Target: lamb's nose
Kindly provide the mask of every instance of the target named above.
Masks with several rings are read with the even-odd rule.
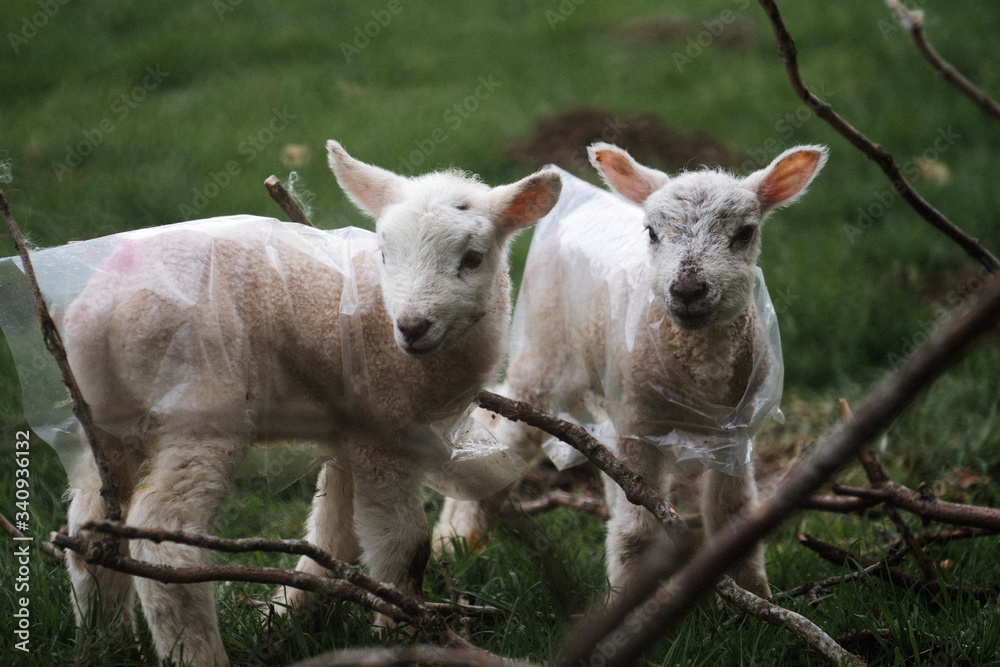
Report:
[[[397,327],[407,343],[411,345],[417,341],[429,330],[431,323],[428,319],[418,318],[402,320],[397,322]]]
[[[702,298],[707,292],[707,284],[703,281],[691,278],[683,278],[674,282],[670,289],[671,295],[685,305],[688,306]]]

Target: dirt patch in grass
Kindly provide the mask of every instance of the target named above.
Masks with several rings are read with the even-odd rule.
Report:
[[[724,145],[705,132],[670,128],[656,116],[649,113],[626,115],[595,107],[580,107],[543,118],[529,135],[515,139],[506,152],[511,161],[535,167],[542,164],[553,163],[573,173],[592,174],[593,170],[588,161],[586,147],[596,141],[606,141],[627,149],[638,161],[651,166],[672,171],[684,168],[696,169],[703,165],[711,167],[734,168],[742,161],[742,156],[736,151]]]

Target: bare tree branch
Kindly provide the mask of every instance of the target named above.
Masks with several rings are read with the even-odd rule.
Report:
[[[633,665],[641,654],[679,622],[705,591],[753,545],[788,518],[803,502],[864,445],[874,440],[942,373],[956,363],[979,336],[994,327],[1000,318],[1000,279],[994,278],[988,282],[975,306],[956,317],[875,390],[857,411],[854,423],[823,440],[812,460],[797,463],[786,476],[771,498],[737,518],[715,536],[713,542],[695,555],[670,582],[670,594],[657,596],[657,609],[636,626],[624,642],[616,645],[616,654],[605,663],[611,665]],[[583,638],[560,664],[575,666],[581,660],[589,660],[602,637]]]
[[[937,570],[930,558],[926,555],[919,540],[907,524],[893,506],[887,504],[883,506],[883,510],[886,515],[893,523],[916,560],[926,580],[937,582],[938,578]],[[877,454],[869,445],[865,445],[859,451],[858,455],[870,484],[874,488],[885,488],[891,481],[882,464]],[[839,400],[843,424],[848,427],[854,418],[846,399]]]
[[[963,595],[982,601],[995,600],[1000,594],[999,588],[977,589],[944,585],[937,580],[926,580],[886,564],[882,567],[876,567],[880,562],[864,556],[852,554],[845,550],[801,532],[797,538],[800,544],[813,551],[822,558],[836,565],[847,566],[855,565],[869,573],[891,583],[917,588],[933,595],[938,595],[943,589],[953,596]]]
[[[860,667],[868,664],[863,659],[845,650],[818,626],[799,614],[773,604],[741,588],[730,577],[726,576],[715,586],[715,591],[726,601],[752,614],[757,618],[777,627],[786,627],[817,651],[832,664]]]
[[[853,487],[841,485],[834,485],[833,490],[842,495],[884,502],[916,514],[925,519],[939,521],[954,525],[978,528],[1000,533],[1000,510],[992,508],[941,501],[932,497],[928,498],[898,483],[892,482],[879,489]]]
[[[523,515],[537,515],[561,507],[575,510],[591,514],[605,520],[609,519],[609,512],[604,502],[600,499],[568,493],[560,490],[556,490],[536,499],[528,501],[519,501],[509,500],[500,509],[501,516],[508,517]]]
[[[689,530],[676,510],[645,482],[641,476],[628,468],[600,443],[581,427],[543,412],[524,402],[514,400],[486,391],[481,391],[477,397],[480,407],[496,413],[512,421],[521,421],[556,437],[577,449],[622,488],[628,500],[649,510],[675,539],[689,541]]]
[[[777,40],[779,53],[794,91],[815,113],[879,166],[887,176],[897,192],[918,214],[960,246],[969,256],[983,264],[992,273],[1000,272],[1000,261],[980,244],[953,223],[918,194],[903,175],[893,156],[879,145],[874,143],[835,112],[829,104],[819,98],[808,89],[802,79],[797,60],[797,52],[794,41],[784,24],[774,0],[759,0],[770,20]]]
[[[482,652],[458,648],[445,648],[434,646],[417,645],[397,648],[349,649],[327,653],[295,664],[293,667],[406,667],[413,665],[432,665],[444,667],[532,667],[533,663],[502,659]]]
[[[61,550],[54,546],[51,542],[45,541],[38,541],[37,543],[40,550],[49,556],[57,563],[62,562],[64,556]],[[9,521],[5,515],[0,514],[0,525],[9,536],[18,540],[29,539]]]
[[[277,540],[257,538],[247,538],[230,540],[203,534],[180,531],[170,531],[129,526],[103,521],[93,521],[81,527],[129,539],[145,539],[157,542],[167,541],[191,545],[228,553],[265,552],[305,555],[329,571],[331,578],[344,580],[400,608],[412,617],[416,617],[425,612],[420,603],[392,587],[384,584],[364,573],[359,567],[340,561],[327,552],[304,540]]]
[[[73,402],[73,411],[81,425],[93,455],[101,481],[100,495],[105,504],[106,517],[112,521],[120,522],[122,517],[117,490],[104,450],[96,436],[90,407],[82,395],[71,368],[59,333],[49,313],[38,284],[24,239],[14,219],[5,196],[0,190],[0,209],[19,253],[46,347],[56,360]],[[88,559],[97,557],[102,549],[113,553],[117,552],[118,542],[109,538],[98,543],[91,543],[92,553],[86,555]]]
[[[926,39],[923,33],[923,12],[918,10],[912,11],[908,9],[897,0],[887,0],[887,4],[903,28],[909,32],[917,48],[938,74],[946,81],[957,88],[988,114],[1000,121],[1000,105],[977,87],[949,63],[942,58]]]
[[[866,510],[879,504],[879,502],[862,498],[853,498],[833,496],[823,496],[811,495],[803,500],[800,505],[800,509],[809,509],[841,513],[852,513]]]
[[[291,221],[310,226],[314,226],[310,221],[295,199],[288,191],[283,184],[275,175],[271,175],[265,181],[265,185],[270,195],[286,213]]]
[[[445,646],[481,651],[452,631],[436,612],[390,588],[376,582],[377,595],[346,579],[337,579],[277,568],[224,565],[177,568],[136,560],[118,553],[103,553],[96,564],[113,570],[162,582],[186,584],[213,581],[238,581],[288,586],[356,603],[386,616],[397,622],[410,624],[422,630],[430,641]],[[243,542],[187,533],[171,534],[167,531],[146,531],[142,533],[160,533],[171,536],[162,539],[197,545],[214,544],[211,548],[229,547],[232,552],[249,551],[252,543],[257,542],[264,551],[278,551],[279,540],[247,540]],[[54,545],[86,554],[90,548],[86,540],[58,533],[53,536]],[[122,533],[129,533],[133,527],[110,525],[103,521],[99,527],[115,534],[113,529],[122,528]],[[284,546],[305,551],[299,541],[290,541]],[[387,599],[403,599],[401,605],[394,604]],[[371,583],[359,580],[364,586]]]

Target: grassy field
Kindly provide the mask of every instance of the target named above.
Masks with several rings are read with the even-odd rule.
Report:
[[[761,263],[780,316],[786,366],[787,423],[761,437],[764,452],[780,464],[810,447],[835,419],[835,397],[860,398],[876,378],[927,336],[946,312],[975,288],[979,267],[906,207],[879,171],[801,104],[789,87],[763,12],[749,0],[607,3],[580,1],[388,2],[243,2],[239,0],[157,3],[9,0],[0,7],[0,159],[14,179],[3,186],[22,229],[40,247],[142,227],[231,213],[280,214],[261,184],[270,173],[295,180],[318,226],[371,225],[345,199],[327,168],[322,144],[335,137],[360,159],[408,174],[451,165],[478,173],[490,185],[513,181],[540,167],[518,150],[541,123],[586,107],[607,120],[612,136],[628,137],[642,115],[677,133],[699,133],[750,170],[799,142],[828,144],[832,159],[802,202],[768,220]],[[857,127],[893,152],[931,202],[994,252],[1000,251],[1000,202],[994,182],[1000,127],[934,75],[878,1],[782,3],[807,83]],[[603,585],[602,528],[598,520],[559,510],[536,519],[504,522],[486,550],[458,556],[449,569],[455,588],[504,611],[471,623],[474,642],[510,657],[551,658],[571,620]],[[940,382],[893,429],[882,456],[895,480],[914,486],[924,480],[942,497],[996,506],[1000,458],[1000,353],[995,336]],[[863,581],[789,603],[876,664],[996,664],[1000,659],[1000,625],[995,602],[981,603],[963,593],[934,599],[900,585]],[[266,622],[245,607],[242,598],[264,596],[261,586],[219,585],[223,630],[234,664],[283,664],[333,648],[379,642],[368,633],[369,616],[349,606],[334,606],[310,619]],[[13,618],[0,612],[0,655],[16,655],[17,664],[139,664],[151,648],[142,626],[138,644],[105,645],[74,630],[66,575],[39,555],[31,561],[32,655],[12,652]],[[717,610],[708,601],[649,657],[657,664],[820,664],[822,660],[785,632]],[[838,517],[803,512],[768,542],[769,571],[777,591],[846,570],[823,563],[794,541],[801,530],[861,553],[884,554],[895,530],[882,516]],[[940,52],[986,91],[1000,96],[994,41],[1000,5],[927,0],[927,33]],[[309,477],[278,493],[264,492],[250,480],[241,482],[216,526],[223,536],[297,536],[312,492]],[[1000,578],[995,537],[932,548],[944,580],[963,589],[996,586]],[[64,474],[54,454],[35,437],[32,458],[32,534],[41,539],[64,519]],[[7,349],[0,344],[0,456],[13,456],[14,432],[22,423],[19,387]],[[1,511],[13,514],[13,467],[0,464]],[[428,599],[449,598],[438,562],[427,569]],[[698,166],[697,158],[651,153],[653,167]],[[14,610],[14,583],[5,575],[0,601]],[[513,271],[519,272],[529,236],[517,240]],[[255,557],[233,562],[290,564],[290,559]],[[3,549],[2,572],[14,572],[14,559]],[[860,471],[850,470],[842,479],[863,484]],[[3,239],[0,256],[14,254],[13,243]]]

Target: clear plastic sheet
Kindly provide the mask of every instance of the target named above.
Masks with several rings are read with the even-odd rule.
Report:
[[[351,438],[351,429],[365,429],[373,390],[368,370],[377,360],[367,358],[362,323],[380,303],[371,284],[377,277],[377,247],[374,233],[352,227],[328,231],[242,214],[128,232],[31,253],[33,265],[52,316],[65,340],[67,310],[89,283],[114,286],[106,292],[121,295],[121,281],[129,281],[125,299],[140,293],[169,305],[169,313],[192,313],[192,321],[178,320],[169,335],[170,342],[141,361],[156,369],[142,409],[126,406],[101,412],[107,417],[96,425],[125,441],[172,417],[221,423],[214,397],[247,385],[245,365],[246,328],[257,326],[281,327],[294,337],[302,296],[289,286],[290,276],[304,265],[325,267],[340,274],[341,294],[324,294],[339,317],[340,340],[325,341],[327,353],[341,355],[343,402],[331,410],[355,422],[339,435]],[[22,387],[25,418],[36,434],[55,448],[72,481],[84,448],[69,396],[53,357],[46,351],[19,258],[0,259],[0,325],[11,349]],[[471,408],[458,415],[439,415],[407,432],[406,454],[418,461],[430,487],[460,499],[477,499],[499,490],[518,477],[526,465],[470,417]],[[311,447],[308,433],[288,447],[254,448],[241,469],[243,475],[265,475],[272,490],[283,488],[323,461],[344,455],[333,433],[333,446]],[[280,322],[258,322],[242,317],[244,288],[253,281],[269,281],[267,312],[284,314]],[[192,413],[190,386],[183,369],[209,369],[214,391]],[[251,383],[265,393],[278,381],[267,378]],[[256,417],[248,411],[243,414],[222,415],[222,419],[252,421]],[[165,254],[157,250],[168,246],[185,250]],[[275,367],[275,375],[289,371]],[[368,271],[360,282],[357,273]],[[128,324],[141,329],[141,321]]]
[[[692,473],[703,465],[734,475],[744,475],[752,455],[752,438],[768,417],[784,420],[779,408],[783,383],[783,364],[777,317],[758,267],[752,299],[757,310],[758,344],[753,351],[753,367],[747,389],[735,407],[716,404],[707,399],[673,356],[655,343],[661,322],[646,317],[653,298],[645,260],[648,254],[642,209],[563,171],[563,189],[559,203],[536,227],[515,312],[510,353],[512,361],[533,343],[528,339],[540,319],[564,318],[556,326],[590,328],[591,338],[603,339],[604,345],[568,345],[557,353],[573,356],[558,365],[557,377],[546,378],[548,408],[563,418],[579,424],[608,446],[621,436],[643,440],[657,447],[681,474]],[[667,406],[663,417],[643,420],[641,434],[624,432],[619,417],[627,412],[623,396],[623,373],[613,365],[614,349],[632,351],[638,344],[655,347],[650,376],[669,379],[669,383],[645,387],[658,405]],[[544,450],[560,470],[586,460],[575,449],[553,438],[543,444]],[[547,296],[532,292],[531,283],[571,285],[560,305],[545,301]],[[580,400],[586,394],[603,396],[602,400]]]

